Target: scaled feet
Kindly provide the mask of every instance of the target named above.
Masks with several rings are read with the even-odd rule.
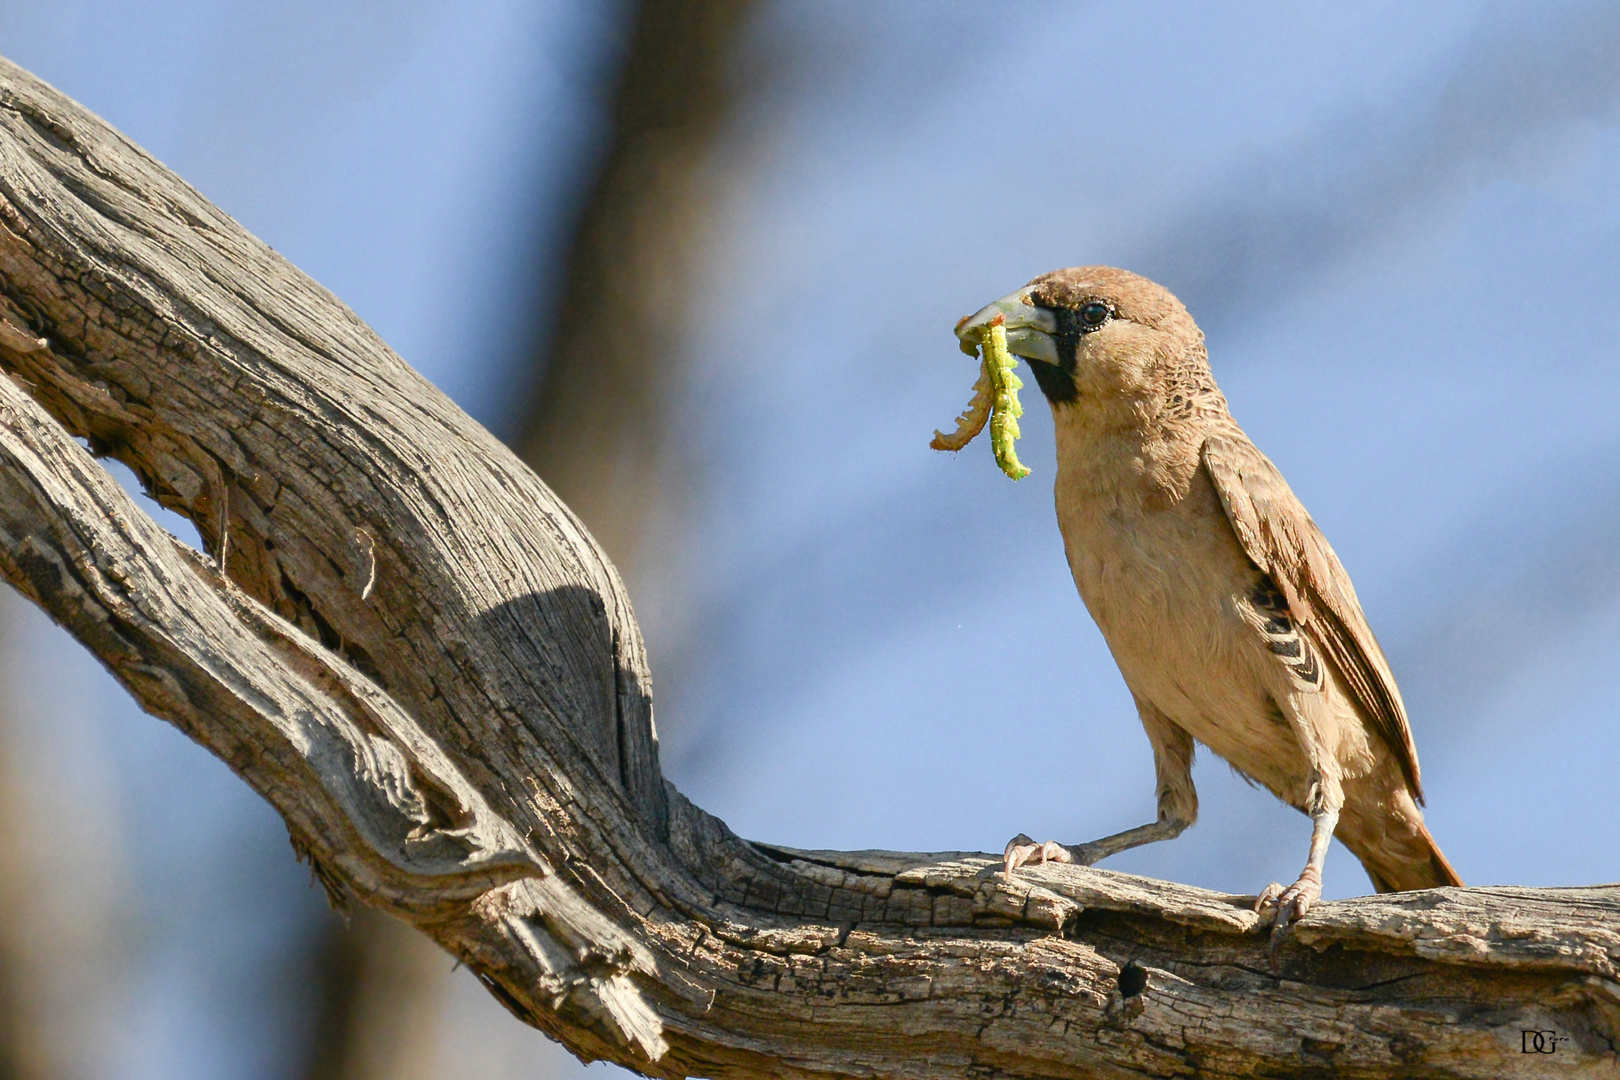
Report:
[[[1010,877],[1018,867],[1028,864],[1036,865],[1048,862],[1074,862],[1073,857],[1069,849],[1053,841],[1038,844],[1026,834],[1021,833],[1008,842],[1004,851],[1004,872]]]
[[[1306,914],[1320,897],[1322,890],[1320,871],[1308,865],[1295,883],[1285,889],[1279,884],[1274,882],[1266,887],[1256,899],[1255,912],[1273,911],[1271,949],[1274,956],[1289,927]]]
[[[1019,866],[1056,862],[1088,866],[1099,860],[1105,854],[1096,850],[1093,844],[1085,844],[1068,847],[1053,841],[1038,844],[1026,834],[1020,834],[1007,843],[1004,853],[1004,870],[1010,877]]]

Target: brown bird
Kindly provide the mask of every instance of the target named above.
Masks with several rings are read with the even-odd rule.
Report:
[[[1009,352],[1026,358],[1054,416],[1057,449],[1056,508],[1072,577],[1124,675],[1154,752],[1158,820],[1084,845],[1037,844],[1022,833],[1005,848],[1006,873],[1030,862],[1061,861],[1088,865],[1132,847],[1177,836],[1197,819],[1197,797],[1191,773],[1195,742],[1206,745],[1244,775],[1313,819],[1307,864],[1293,885],[1265,888],[1255,906],[1275,908],[1279,928],[1299,917],[1319,898],[1327,846],[1335,835],[1359,858],[1379,892],[1463,884],[1424,826],[1418,758],[1401,696],[1343,566],[1284,478],[1236,424],[1209,368],[1203,335],[1178,299],[1155,283],[1120,269],[1087,267],[1052,271],[959,323],[957,333],[965,348],[978,344],[991,321],[1003,316]]]

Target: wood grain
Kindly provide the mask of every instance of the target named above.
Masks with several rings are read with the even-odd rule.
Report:
[[[1251,900],[1089,868],[1043,867],[1009,881],[985,854],[798,851],[743,841],[668,786],[659,771],[646,655],[621,582],[594,542],[529,469],[404,363],[344,306],[103,122],[14,66],[0,65],[0,383],[0,571],[98,656],[144,706],[210,749],[275,806],[336,902],[371,904],[409,922],[468,964],[509,1009],[588,1059],[607,1058],[656,1077],[1616,1076],[1620,1022],[1620,889],[1448,889],[1320,904],[1271,957]],[[199,555],[163,532],[95,458],[125,461],[157,500],[194,520],[210,554]],[[1524,1030],[1555,1033],[1554,1054],[1524,1054]]]

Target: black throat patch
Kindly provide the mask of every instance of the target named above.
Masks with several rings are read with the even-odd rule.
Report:
[[[1074,403],[1080,395],[1075,380],[1078,344],[1083,333],[1077,309],[1066,306],[1058,306],[1051,309],[1057,324],[1053,337],[1060,362],[1052,364],[1037,360],[1029,360],[1032,372],[1043,395],[1054,405]]]

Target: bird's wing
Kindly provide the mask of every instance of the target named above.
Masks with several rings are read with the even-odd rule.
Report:
[[[1395,755],[1412,795],[1423,803],[1416,751],[1404,706],[1389,666],[1362,612],[1349,577],[1327,541],[1274,465],[1241,434],[1207,438],[1202,449],[1203,463],[1243,549],[1254,564],[1272,577],[1287,599],[1295,621],[1328,658],[1362,714]]]

